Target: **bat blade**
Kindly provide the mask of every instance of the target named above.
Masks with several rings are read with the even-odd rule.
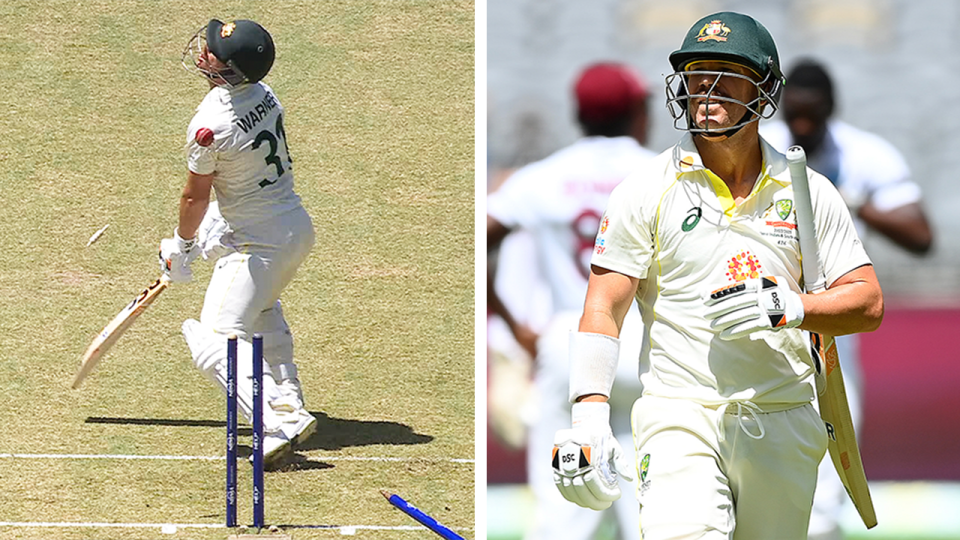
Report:
[[[878,524],[863,466],[845,390],[844,382],[834,337],[811,333],[812,349],[815,364],[822,373],[823,388],[818,388],[820,413],[828,433],[828,452],[842,482],[868,530]],[[806,168],[806,158],[802,148],[795,146],[787,150],[787,159],[792,181],[800,240],[802,268],[805,287],[808,293],[818,293],[825,290],[825,282],[820,273],[818,243],[814,222]]]
[[[83,381],[92,371],[106,352],[110,349],[146,308],[166,289],[170,282],[169,278],[164,275],[151,284],[141,292],[114,317],[94,339],[85,352],[82,358],[80,367],[71,386],[74,390],[79,388]]]
[[[861,458],[850,411],[835,341],[832,336],[814,335],[814,347],[818,348],[826,371],[826,391],[820,397],[820,410],[828,435],[828,452],[844,487],[859,513],[865,525],[869,529],[877,525],[877,519]]]

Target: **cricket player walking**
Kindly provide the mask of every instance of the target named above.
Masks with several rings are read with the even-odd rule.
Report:
[[[550,470],[542,466],[542,457],[550,451],[555,432],[571,422],[566,397],[568,353],[566,336],[576,329],[589,276],[589,263],[601,215],[615,186],[655,154],[642,146],[647,136],[647,102],[650,94],[647,85],[634,70],[623,64],[603,62],[585,67],[574,84],[578,121],[585,136],[546,158],[519,169],[500,188],[488,197],[488,249],[494,248],[516,231],[530,231],[535,269],[510,267],[510,259],[499,262],[493,271],[513,276],[529,289],[516,295],[531,303],[533,298],[526,279],[531,272],[539,274],[549,289],[551,313],[541,335],[527,344],[534,358],[536,404],[527,439],[528,482],[536,498],[536,510],[532,525],[525,535],[526,540],[566,539],[587,540],[600,528],[603,514],[569,506],[554,488]],[[637,367],[642,331],[639,312],[633,307],[627,325],[633,329],[633,340],[626,343],[619,358],[624,399],[614,404],[614,422],[619,431],[629,434],[630,394],[638,393]],[[638,528],[635,501],[624,500],[608,513],[614,514],[624,535],[635,535]],[[497,313],[506,320],[520,343],[527,334],[500,302],[498,291],[488,286],[488,298]],[[628,479],[620,479],[626,485],[632,485]]]
[[[179,223],[173,237],[161,241],[160,266],[173,282],[191,281],[190,263],[200,255],[218,260],[206,292],[200,320],[185,320],[182,330],[197,369],[226,392],[227,337],[233,333],[239,337],[238,402],[241,413],[250,421],[253,409],[251,379],[253,363],[251,337],[257,332],[264,337],[264,466],[269,469],[281,465],[297,443],[302,442],[316,430],[317,420],[304,409],[297,368],[294,362],[292,336],[281,309],[279,297],[313,246],[315,237],[312,222],[293,189],[292,165],[283,124],[283,108],[270,87],[260,81],[270,71],[276,54],[270,33],[254,21],[240,20],[226,23],[213,19],[196,33],[184,51],[183,66],[207,79],[211,87],[189,125],[187,136],[187,181],[180,200]],[[208,209],[211,188],[216,193],[218,209]]]
[[[633,407],[641,529],[644,540],[692,538],[753,539],[805,539],[819,465],[827,445],[826,430],[814,406],[814,368],[806,331],[837,335],[876,330],[882,320],[883,304],[881,288],[840,194],[825,177],[807,169],[822,268],[828,289],[819,295],[803,294],[803,283],[816,278],[802,275],[793,190],[785,158],[758,135],[758,119],[772,117],[784,81],[774,39],[758,21],[740,13],[720,12],[697,21],[669,59],[675,72],[666,78],[668,106],[679,130],[689,132],[675,145],[629,176],[612,194],[597,239],[579,332],[570,334],[572,428],[557,432],[553,460],[556,486],[567,499],[593,509],[603,509],[621,496],[615,478],[630,469],[620,445],[610,432],[608,399],[616,367],[623,317],[634,298],[638,300],[647,333],[640,359],[642,394]]]

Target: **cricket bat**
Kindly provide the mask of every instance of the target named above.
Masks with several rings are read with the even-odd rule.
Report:
[[[77,389],[94,368],[105,353],[110,349],[137,318],[169,285],[170,279],[164,274],[141,292],[115,316],[94,339],[82,357],[81,366],[72,383],[72,388]]]
[[[820,412],[828,433],[828,448],[831,459],[848,494],[854,503],[868,530],[878,524],[861,459],[845,389],[837,348],[833,336],[811,333],[812,349],[815,364],[825,372],[825,389],[818,389]],[[806,168],[805,150],[798,146],[792,146],[786,153],[793,189],[801,253],[801,262],[806,292],[816,294],[826,290],[825,281],[820,272],[819,253]]]

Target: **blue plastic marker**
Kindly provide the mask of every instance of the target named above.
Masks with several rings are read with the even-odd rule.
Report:
[[[440,524],[434,519],[409,503],[397,495],[381,490],[381,494],[393,505],[407,514],[443,538],[450,540],[464,540],[463,537],[444,526]]]

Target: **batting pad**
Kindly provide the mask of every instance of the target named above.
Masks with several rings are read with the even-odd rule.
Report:
[[[572,404],[581,396],[592,394],[599,394],[609,397],[618,368],[620,339],[601,334],[581,332],[570,332],[570,372],[569,399]]]

